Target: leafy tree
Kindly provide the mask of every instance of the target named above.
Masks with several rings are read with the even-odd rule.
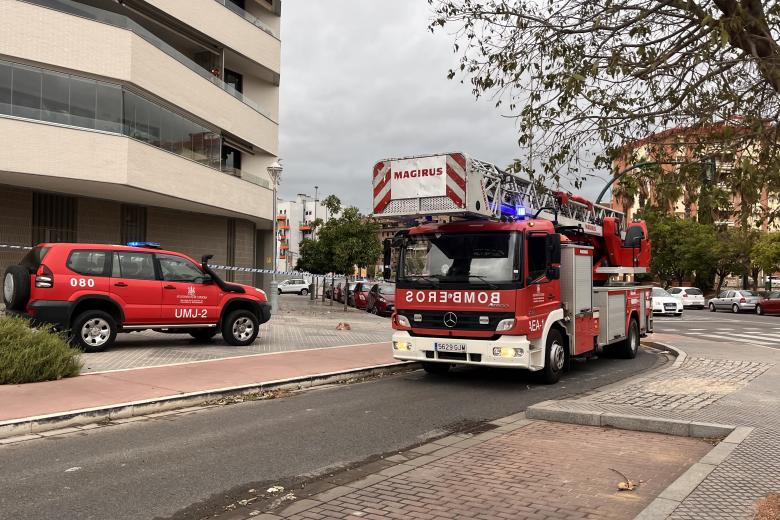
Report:
[[[740,200],[750,201],[756,194],[755,186],[766,186],[771,176],[773,189],[777,189],[780,99],[780,4],[774,0],[554,0],[525,2],[518,0],[428,0],[435,10],[431,30],[443,28],[456,35],[455,52],[460,55],[460,70],[451,70],[448,77],[469,80],[475,97],[489,95],[518,119],[519,145],[532,153],[535,161],[517,161],[516,168],[534,176],[534,165],[542,164],[542,175],[558,180],[565,176],[578,187],[586,177],[584,166],[611,167],[612,161],[623,153],[623,146],[666,128],[683,126],[703,129],[695,146],[702,155],[707,154],[710,140],[731,143],[750,160],[750,169],[743,165],[728,188],[747,195]]]
[[[715,260],[713,267],[713,271],[716,279],[715,292],[720,293],[726,277],[734,273],[739,273],[741,270],[740,257],[741,259],[741,252],[739,248],[739,230],[732,227],[723,227],[717,231],[717,240]]]
[[[304,240],[301,244],[301,254],[296,267],[317,274],[334,273],[348,275],[353,273],[355,267],[364,268],[374,263],[381,252],[381,245],[378,237],[379,225],[363,216],[356,207],[348,207],[342,210],[341,203],[337,196],[331,195],[322,201],[332,216],[340,214],[324,223],[318,218],[312,225],[317,231],[317,240]]]
[[[751,251],[752,263],[761,269],[768,275],[780,270],[780,232],[762,234],[756,242]]]

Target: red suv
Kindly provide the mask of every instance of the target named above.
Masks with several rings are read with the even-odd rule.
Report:
[[[159,249],[159,245],[147,243],[125,246],[72,243],[52,243],[35,246],[19,264],[8,268],[4,275],[3,292],[7,313],[25,315],[37,321],[52,323],[62,330],[69,330],[74,342],[86,352],[102,351],[114,342],[117,333],[151,329],[163,332],[185,332],[200,340],[212,338],[220,331],[226,343],[239,346],[249,345],[256,339],[260,325],[270,320],[270,306],[263,291],[254,287],[224,282],[207,264],[212,255],[204,256],[200,265],[184,254]]]

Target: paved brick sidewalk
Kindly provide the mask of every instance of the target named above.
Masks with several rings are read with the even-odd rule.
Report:
[[[345,312],[342,304],[336,303],[332,306],[297,295],[281,295],[280,300],[280,312],[267,323],[261,326],[258,338],[254,344],[244,347],[228,346],[218,334],[213,340],[202,342],[196,341],[186,334],[165,334],[148,331],[119,335],[115,346],[105,352],[83,354],[84,373],[175,364],[257,354],[348,345],[384,342],[391,340],[392,331],[388,319],[351,308]],[[351,325],[351,331],[337,331],[335,326],[343,320]]]
[[[377,472],[353,482],[341,482],[338,474],[328,488],[313,496],[294,490],[298,500],[292,503],[277,500],[253,510],[250,503],[243,516],[262,520],[349,519],[508,519],[550,520],[555,519],[630,519],[644,508],[657,494],[713,447],[701,440],[689,438],[671,440],[667,435],[526,420],[520,415],[495,421],[496,429],[475,435],[457,434],[391,457]],[[623,479],[609,468],[616,469],[642,484],[633,492],[619,492],[616,485]]]
[[[554,404],[566,409],[754,427],[753,432],[678,505],[669,518],[677,520],[753,518],[755,501],[770,492],[780,490],[780,350],[736,342],[727,344],[667,334],[654,334],[653,340],[682,348],[688,356],[678,367],[671,367],[580,399],[559,401]]]

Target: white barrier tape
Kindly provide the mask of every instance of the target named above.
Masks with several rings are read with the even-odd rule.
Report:
[[[215,265],[209,264],[211,268],[216,269],[230,271],[263,274],[274,274],[274,269],[266,269],[245,267],[231,266]],[[25,246],[9,244],[0,244],[0,249],[23,250],[31,250],[33,246]],[[285,275],[297,275],[301,276],[308,275],[311,273],[298,271],[276,271],[276,274]]]

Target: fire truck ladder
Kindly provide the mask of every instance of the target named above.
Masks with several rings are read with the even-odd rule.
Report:
[[[481,185],[485,206],[494,218],[515,216],[523,209],[529,216],[557,222],[559,226],[575,228],[581,228],[583,233],[602,236],[602,225],[604,217],[616,217],[620,222],[624,222],[625,215],[621,212],[600,205],[596,205],[583,198],[563,192],[554,192],[536,183],[505,171],[490,163],[472,159],[471,166],[475,174],[481,176]]]

